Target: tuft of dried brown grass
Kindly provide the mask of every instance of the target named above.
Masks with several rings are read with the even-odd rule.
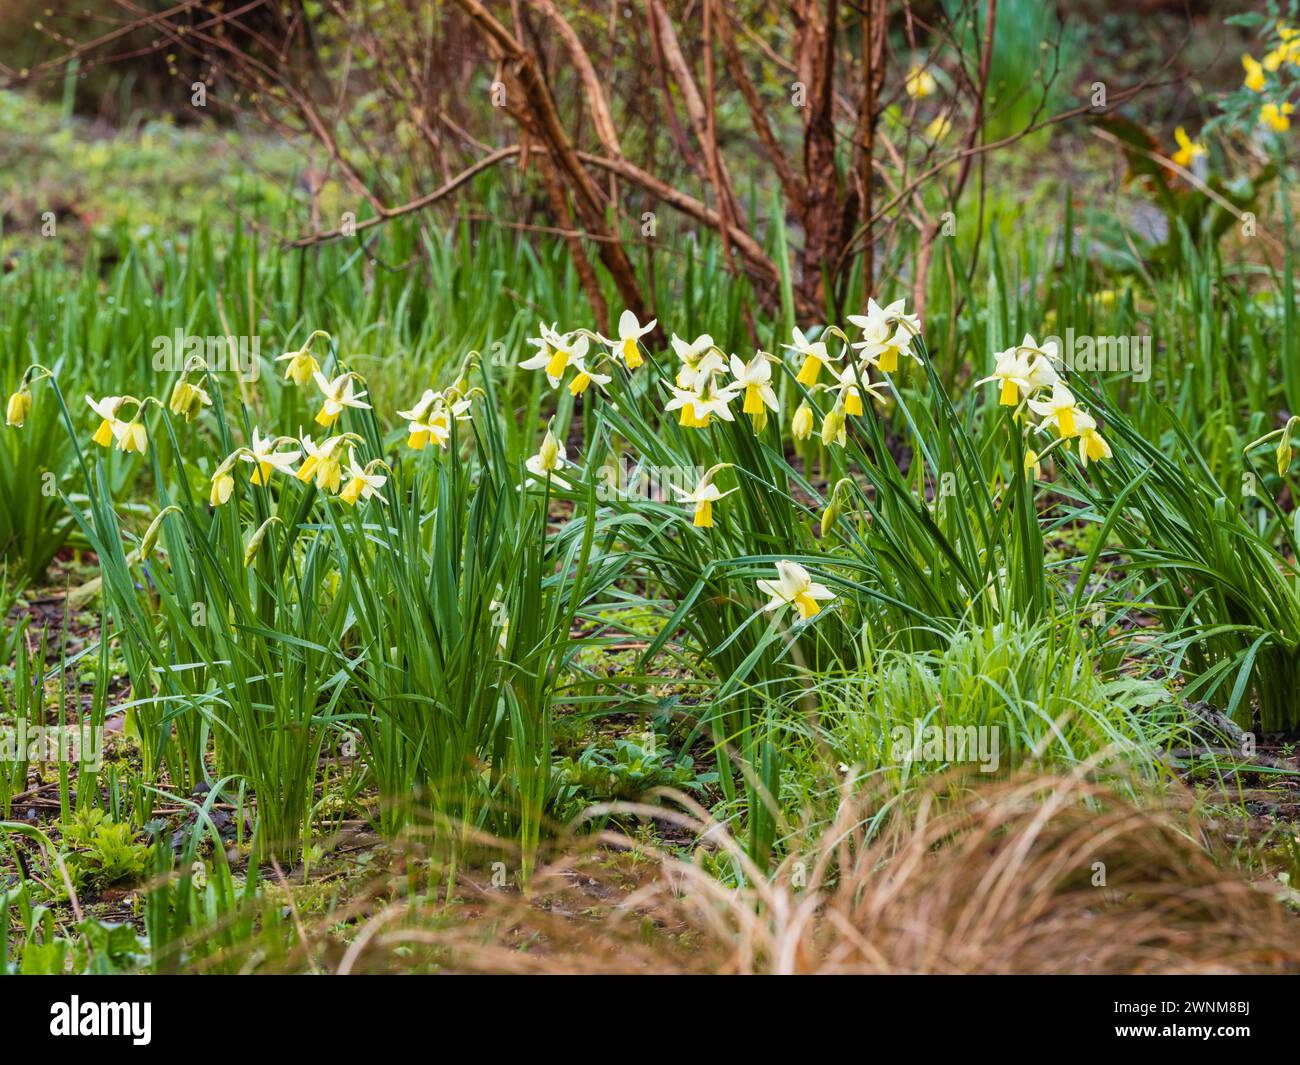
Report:
[[[341,972],[403,969],[415,952],[449,971],[515,973],[910,973],[915,974],[1248,973],[1300,971],[1300,922],[1268,891],[1215,861],[1188,803],[1165,793],[1157,800],[1135,799],[1080,770],[1067,775],[1023,777],[978,785],[942,780],[905,810],[900,806],[869,839],[864,826],[880,806],[871,796],[843,797],[836,821],[803,856],[791,856],[771,878],[752,867],[736,840],[687,799],[677,795],[678,812],[659,806],[622,806],[620,811],[670,821],[697,834],[711,861],[687,861],[607,833],[588,847],[542,866],[522,895],[462,881],[463,905],[415,920],[408,902],[371,915],[334,968]],[[740,886],[723,882],[706,865],[739,870]],[[654,860],[619,860],[634,851]]]

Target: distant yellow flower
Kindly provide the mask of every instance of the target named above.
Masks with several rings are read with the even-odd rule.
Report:
[[[1276,30],[1281,43],[1265,56],[1262,64],[1265,69],[1271,72],[1275,72],[1285,63],[1300,64],[1300,30],[1286,26],[1284,23],[1278,23]]]
[[[934,78],[925,67],[913,64],[906,78],[905,87],[907,94],[914,99],[922,99],[931,95],[936,91],[937,84]]]
[[[6,408],[6,425],[10,427],[23,427],[32,407],[32,395],[27,386],[23,385],[9,397]]]
[[[1206,149],[1202,144],[1191,141],[1182,125],[1175,128],[1175,139],[1178,145],[1178,150],[1171,156],[1171,160],[1178,165],[1186,168],[1190,166],[1195,158],[1206,155]]]
[[[1246,72],[1244,83],[1245,87],[1255,92],[1262,92],[1266,85],[1266,80],[1263,67],[1261,63],[1248,54],[1243,54],[1241,58],[1242,64]]]
[[[928,139],[936,142],[944,139],[952,130],[952,121],[945,115],[938,115],[927,125],[925,133]]]
[[[1290,116],[1294,111],[1294,105],[1288,102],[1279,105],[1273,102],[1267,102],[1261,109],[1259,122],[1277,132],[1286,132],[1290,127],[1291,123]]]

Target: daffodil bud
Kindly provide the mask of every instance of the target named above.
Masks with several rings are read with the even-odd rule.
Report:
[[[824,419],[821,434],[821,440],[824,446],[829,446],[833,443],[838,443],[843,446],[846,433],[845,427],[846,419],[843,408],[837,404],[826,415]]]
[[[811,434],[814,420],[812,411],[806,402],[802,402],[793,417],[791,429],[796,440],[807,440]]]
[[[159,539],[163,520],[168,514],[179,511],[178,507],[171,505],[160,511],[147,528],[139,544],[138,553],[139,560],[143,562],[149,558]]]
[[[24,384],[14,393],[9,398],[6,409],[6,425],[12,427],[22,427],[31,409],[32,403],[32,397],[29,388]]]
[[[832,531],[842,511],[842,507],[837,495],[833,495],[831,500],[823,512],[820,527],[820,533],[823,540]]]
[[[246,568],[253,562],[271,525],[281,521],[278,517],[272,516],[260,525],[251,536],[245,549],[243,557],[243,564]]]
[[[559,449],[558,441],[549,427],[539,450],[540,464],[544,470],[552,470],[556,469]]]
[[[1042,480],[1042,474],[1041,463],[1037,452],[1032,449],[1027,449],[1024,456],[1023,469],[1026,476],[1032,472],[1034,479]]]
[[[1291,443],[1292,434],[1296,419],[1291,417],[1285,424],[1277,451],[1277,465],[1279,476],[1284,476],[1289,468],[1293,454]]]
[[[841,498],[843,492],[851,483],[850,479],[845,478],[838,481],[832,490],[830,498],[822,516],[820,529],[821,535],[824,539],[833,529],[843,511],[843,505]]]
[[[234,483],[234,477],[227,471],[218,471],[212,478],[209,502],[211,507],[217,507],[225,504],[229,499],[233,491]]]

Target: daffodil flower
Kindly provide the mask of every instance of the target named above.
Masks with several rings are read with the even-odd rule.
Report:
[[[321,372],[317,371],[312,375],[323,396],[322,405],[315,418],[316,423],[325,428],[333,426],[345,408],[370,409],[370,405],[361,401],[367,392],[354,393],[354,381],[359,379],[354,372],[346,372],[339,375],[332,380],[326,379]]]
[[[411,410],[398,411],[398,416],[408,422],[408,447],[413,450],[424,450],[435,431],[426,419],[440,397],[438,393],[431,389],[426,389]]]
[[[449,442],[453,420],[462,422],[470,420],[468,412],[471,404],[469,399],[450,400],[444,395],[440,402],[436,404],[426,423],[429,428],[432,439],[445,449]]]
[[[1171,161],[1180,166],[1186,168],[1190,167],[1195,159],[1207,155],[1207,151],[1203,144],[1193,142],[1188,136],[1183,126],[1178,126],[1175,130],[1175,139],[1178,145],[1178,149],[1171,157]]]
[[[1000,382],[999,404],[1005,406],[1017,406],[1021,398],[1028,398],[1043,388],[1055,386],[1059,379],[1054,366],[1056,355],[1056,345],[1050,341],[1045,349],[1038,346],[1032,335],[1026,334],[1020,345],[999,353],[995,357],[995,367],[992,375],[976,382],[976,386],[993,381]]]
[[[675,485],[671,487],[682,502],[693,504],[693,523],[694,527],[709,528],[713,527],[712,504],[735,491],[734,488],[722,493],[712,481],[713,476],[722,469],[730,467],[730,463],[722,463],[711,468],[702,477],[694,489],[689,492]]]
[[[585,357],[589,344],[587,336],[583,333],[572,339],[570,334],[560,334],[551,327],[542,325],[540,350],[537,354],[519,364],[524,369],[543,369],[552,388],[557,388],[571,359]]]
[[[675,377],[678,388],[689,389],[695,387],[698,376],[709,376],[726,365],[716,351],[713,339],[705,333],[689,343],[672,334],[670,341],[675,353],[682,364]]]
[[[799,613],[801,618],[806,620],[821,611],[820,603],[836,599],[835,594],[823,585],[813,582],[807,570],[797,563],[787,560],[776,562],[777,580],[758,579],[756,583],[760,591],[770,596],[770,601],[762,608],[766,613],[792,604]]]
[[[284,380],[291,380],[299,387],[306,386],[320,370],[320,365],[310,352],[311,343],[318,337],[329,337],[328,333],[318,330],[310,334],[302,347],[296,351],[287,352],[277,357],[276,361],[287,361],[288,365],[284,376]]]
[[[172,414],[184,417],[187,423],[193,421],[201,412],[204,407],[213,405],[211,398],[206,390],[199,386],[189,383],[183,376],[175,385],[171,394],[168,407]]]
[[[868,382],[865,363],[862,367],[849,362],[841,371],[835,372],[836,382],[834,386],[839,392],[839,401],[843,406],[845,413],[850,416],[861,416],[864,412],[862,393],[863,389],[874,398],[880,399],[879,386]]]
[[[92,437],[92,441],[98,445],[106,448],[111,446],[116,436],[115,427],[119,422],[117,412],[130,397],[109,396],[97,401],[89,395],[85,397],[88,404],[102,420]]]
[[[527,338],[525,343],[538,349],[537,354],[519,363],[520,368],[537,369],[547,366],[554,354],[551,344],[551,339],[554,334],[552,329],[545,324],[541,322],[538,336]],[[560,374],[563,373],[564,366],[559,366]]]
[[[575,349],[571,361],[576,372],[568,387],[570,394],[576,396],[582,394],[593,382],[602,387],[612,381],[610,375],[598,373],[594,367],[588,367],[586,360],[586,344],[581,354]]]
[[[9,397],[6,407],[6,426],[20,428],[24,425],[32,406],[32,396],[29,388],[24,384]]]
[[[630,371],[639,367],[644,361],[639,348],[640,339],[652,331],[658,322],[654,318],[645,325],[641,325],[635,314],[630,310],[623,310],[618,323],[618,337],[614,340],[604,340],[611,348],[612,353],[623,358],[625,364]]]
[[[276,450],[282,443],[291,442],[290,438],[278,437],[263,438],[255,426],[252,435],[251,447],[241,450],[240,459],[255,466],[250,478],[253,484],[266,485],[273,470],[289,476],[295,476],[292,466],[301,456],[302,452],[298,450],[281,452]]]
[[[1261,109],[1259,122],[1276,132],[1286,132],[1290,127],[1291,123],[1290,116],[1294,111],[1294,105],[1288,102],[1279,105],[1274,102],[1267,102]]]
[[[936,91],[937,85],[936,81],[925,67],[914,64],[908,72],[905,83],[906,93],[913,99],[922,99],[931,95]]]
[[[1087,411],[1076,411],[1075,422],[1079,443],[1079,452],[1080,460],[1085,467],[1090,460],[1110,459],[1113,451],[1097,430],[1097,422]]]
[[[1061,438],[1069,438],[1078,434],[1077,421],[1084,412],[1079,409],[1073,395],[1064,384],[1059,382],[1053,386],[1051,398],[1047,400],[1030,399],[1028,402],[1031,409],[1043,419],[1043,427],[1054,426]]]
[[[349,505],[372,498],[378,498],[382,504],[388,501],[377,492],[387,482],[387,476],[372,472],[383,463],[379,460],[374,460],[363,468],[357,462],[354,448],[349,450],[349,479],[339,493],[340,500]]]
[[[734,354],[730,355],[730,367],[734,380],[734,387],[743,390],[743,413],[753,416],[763,415],[767,408],[775,412],[779,410],[778,398],[770,383],[772,373],[769,355],[760,351],[747,364]]]
[[[400,416],[408,422],[408,447],[414,450],[423,450],[431,440],[446,449],[450,436],[452,420],[468,421],[469,399],[450,399],[448,394],[427,389],[411,410],[398,412]]]
[[[810,341],[797,326],[792,329],[793,343],[782,346],[804,357],[796,378],[798,382],[811,389],[816,382],[823,366],[835,361],[829,354],[825,340]]]
[[[1254,92],[1262,92],[1266,86],[1266,80],[1262,64],[1252,56],[1244,53],[1241,58],[1242,64],[1246,72],[1244,86]]]
[[[343,444],[351,439],[359,439],[353,434],[341,434],[326,439],[319,446],[315,445],[310,437],[303,437],[302,442],[306,457],[295,475],[297,479],[305,483],[314,479],[316,487],[320,490],[338,493],[342,476],[342,467],[338,456]]]
[[[148,448],[148,441],[146,429],[141,417],[141,412],[145,403],[140,403],[137,407],[136,416],[129,422],[119,420],[114,422],[111,428],[118,450],[128,453],[135,453],[144,454]]]
[[[874,299],[869,299],[867,315],[849,315],[848,321],[863,331],[863,338],[851,346],[882,373],[895,373],[898,368],[900,354],[906,353],[919,363],[921,359],[911,349],[911,338],[920,332],[918,316],[905,314],[903,300],[898,300],[882,308]]]
[[[680,410],[679,425],[691,428],[706,428],[715,414],[724,421],[735,421],[728,404],[735,398],[736,392],[730,388],[719,388],[710,375],[704,382],[702,390],[669,385],[674,397],[666,403],[664,409],[666,413],[675,410]]]

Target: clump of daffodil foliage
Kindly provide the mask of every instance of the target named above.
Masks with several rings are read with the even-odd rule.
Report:
[[[642,657],[645,665],[684,633],[716,684],[692,727],[717,741],[718,786],[727,798],[761,806],[756,778],[777,770],[771,707],[819,670],[852,664],[860,632],[908,632],[923,620],[937,631],[975,613],[991,620],[1042,614],[1046,604],[1038,527],[998,516],[1022,502],[1056,447],[1076,444],[1081,465],[1112,457],[1095,418],[1074,399],[1055,351],[1025,340],[997,355],[992,377],[1017,439],[1016,493],[996,490],[969,460],[925,350],[922,323],[903,304],[871,301],[843,327],[794,328],[780,351],[727,352],[707,334],[650,347],[658,323],[623,312],[614,335],[542,323],[516,364],[542,375],[557,398],[531,456],[505,448],[492,371],[471,351],[448,384],[415,388],[390,416],[376,410],[364,375],[344,364],[329,332],[319,329],[277,359],[284,371],[256,387],[296,392],[312,426],[260,423],[246,394],[235,410],[203,357],[192,356],[164,396],[86,396],[94,417],[82,462],[90,507],[69,503],[104,565],[105,597],[126,644],[147,773],[198,782],[214,750],[219,771],[250,782],[270,849],[309,848],[315,766],[341,735],[362,746],[364,765],[394,812],[421,794],[449,814],[510,807],[502,826],[535,841],[555,788],[548,739],[552,705],[566,687],[604,698],[585,670],[565,673],[579,643],[574,618],[606,616],[619,587],[654,585],[663,622]],[[159,485],[159,508],[132,546],[94,454],[129,456]],[[899,403],[920,412],[905,476],[874,412]],[[655,490],[607,486],[604,473],[627,457],[673,475]],[[33,365],[6,404],[11,432],[29,426],[33,389],[58,378]],[[204,495],[169,488],[158,439],[187,472],[207,465]],[[828,483],[810,481],[812,448],[822,454]],[[956,499],[940,488],[956,478],[964,490]],[[168,659],[196,664],[159,674]],[[392,812],[385,823],[395,832],[407,815]]]

